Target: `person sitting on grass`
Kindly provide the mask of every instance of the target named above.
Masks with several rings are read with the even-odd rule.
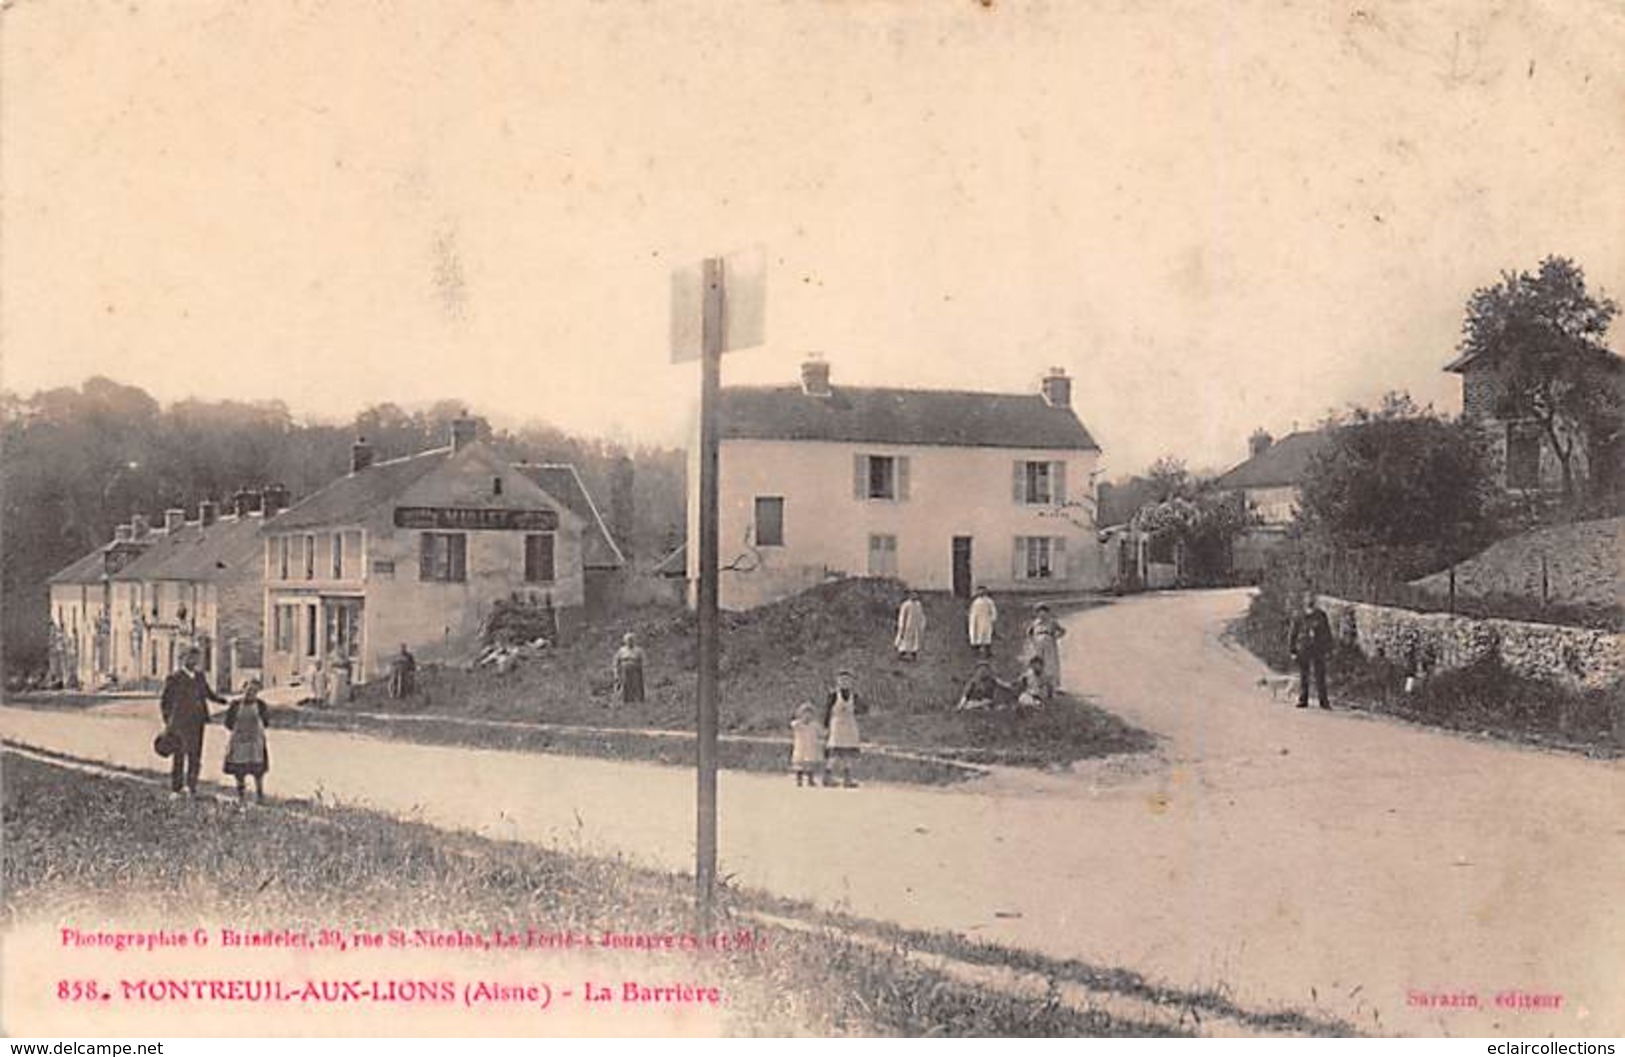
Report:
[[[1013,688],[1017,696],[1017,709],[1038,709],[1047,706],[1052,700],[1054,693],[1053,683],[1045,668],[1044,660],[1041,656],[1035,655],[1029,658],[1027,666],[1018,677]]]
[[[1010,693],[1011,687],[996,677],[989,662],[978,661],[973,674],[963,690],[957,706],[957,710],[972,711],[983,711],[995,708],[1002,695]]]
[[[231,732],[224,762],[224,772],[235,779],[238,804],[246,801],[246,777],[253,776],[257,802],[264,803],[263,778],[268,770],[268,749],[265,732],[268,722],[268,712],[265,703],[257,697],[262,686],[257,679],[251,679],[245,687],[241,698],[229,705],[224,717],[224,726]]]
[[[797,787],[816,788],[820,776],[825,770],[824,732],[818,721],[817,710],[811,701],[806,701],[797,706],[791,723],[792,741],[791,767],[796,779]]]

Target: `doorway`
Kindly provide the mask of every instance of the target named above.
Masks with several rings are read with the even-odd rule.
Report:
[[[966,598],[970,597],[973,588],[972,537],[966,536],[955,536],[952,540],[952,590],[955,597]]]

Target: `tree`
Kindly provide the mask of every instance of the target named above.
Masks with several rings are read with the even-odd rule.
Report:
[[[1588,478],[1595,487],[1612,483],[1611,462],[1616,456],[1622,408],[1618,379],[1620,359],[1604,342],[1619,305],[1606,296],[1588,292],[1582,270],[1570,260],[1553,256],[1542,261],[1536,274],[1505,272],[1498,284],[1476,290],[1468,301],[1459,352],[1466,358],[1482,359],[1498,371],[1501,385],[1495,413],[1503,419],[1535,422],[1560,465],[1564,498],[1572,501],[1576,495],[1574,462],[1577,450],[1585,452],[1590,465]]]
[[[1429,408],[1417,408],[1405,394],[1389,394],[1377,409],[1355,409],[1334,432],[1330,441],[1310,461],[1300,493],[1298,520],[1300,529],[1319,534],[1338,547],[1419,547],[1452,551],[1481,542],[1493,522],[1495,488],[1488,452],[1481,433],[1469,424],[1442,419]]]

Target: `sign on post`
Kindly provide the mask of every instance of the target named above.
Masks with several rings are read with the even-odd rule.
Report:
[[[720,258],[718,270],[723,291],[721,317],[719,323],[720,353],[762,345],[765,340],[765,306],[766,254],[762,247],[754,247]],[[696,361],[702,358],[706,285],[706,261],[697,261],[672,272],[671,363]]]

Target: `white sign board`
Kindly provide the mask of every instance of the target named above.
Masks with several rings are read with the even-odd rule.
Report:
[[[720,300],[721,352],[727,352],[758,346],[765,342],[765,310],[766,254],[762,247],[754,247],[721,258],[719,272],[722,289]],[[706,298],[704,261],[698,261],[674,271],[672,275],[671,360],[675,363],[698,360],[702,354]]]

